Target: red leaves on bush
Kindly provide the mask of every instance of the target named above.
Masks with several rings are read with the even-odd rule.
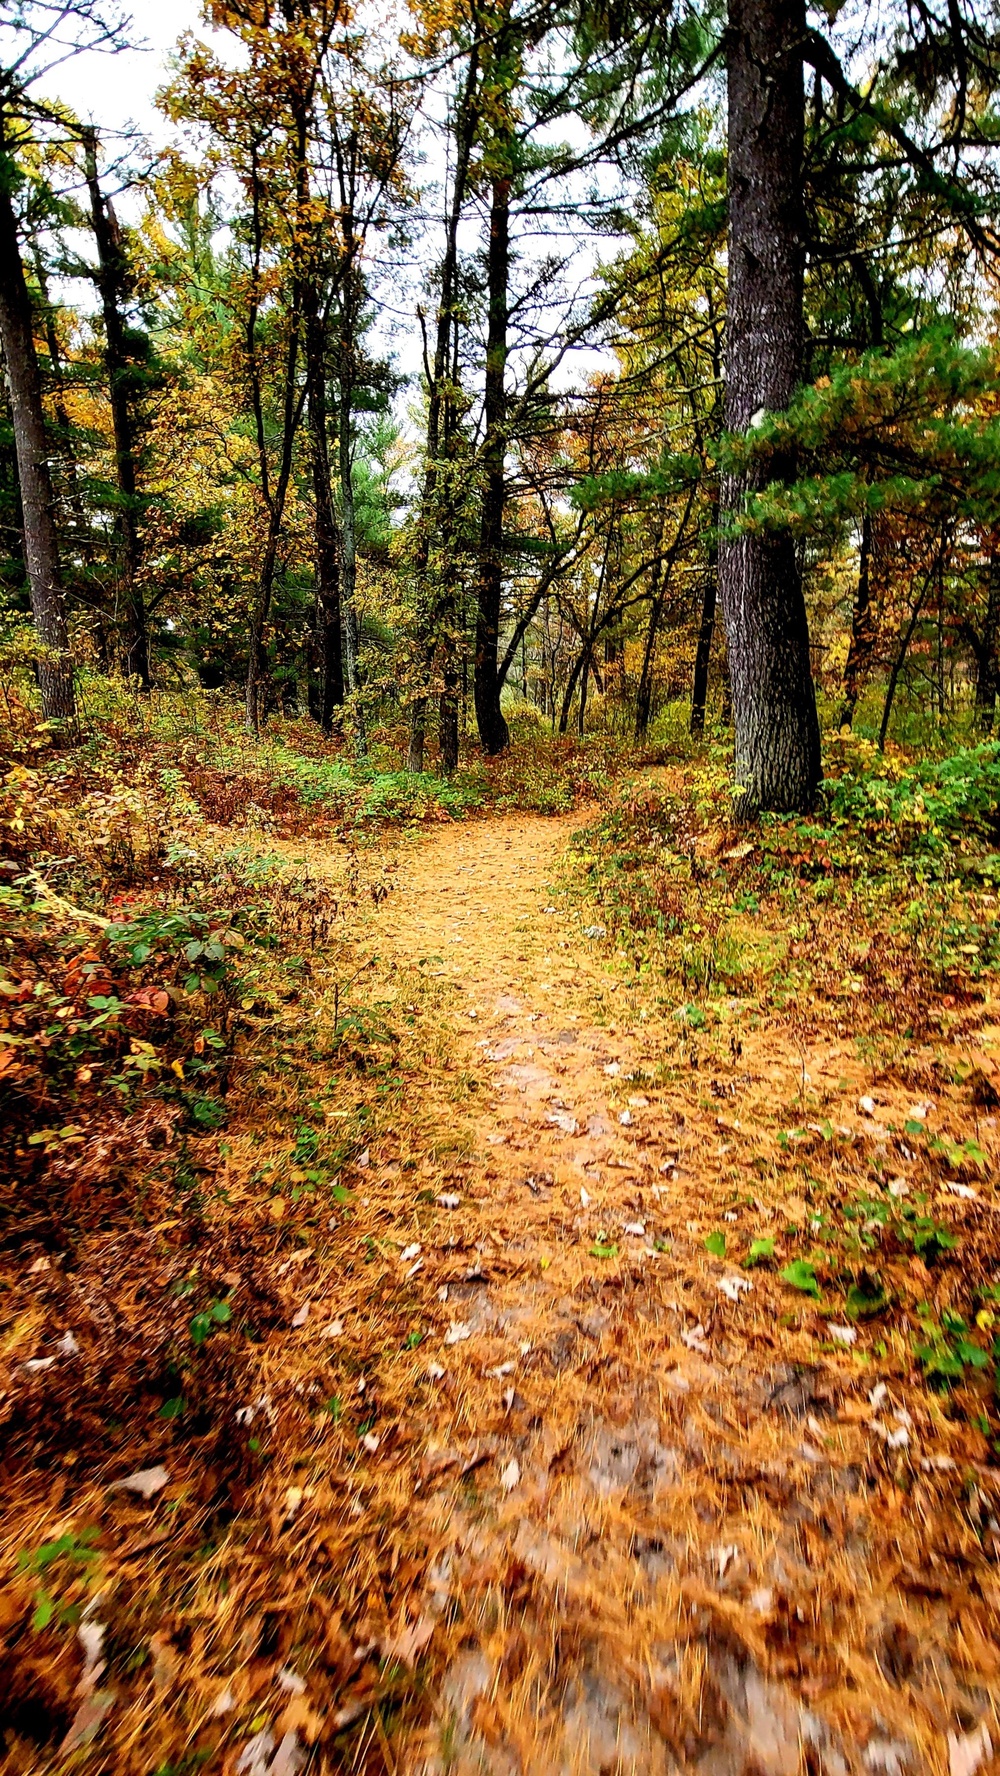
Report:
[[[154,986],[145,986],[135,990],[127,996],[125,1003],[141,1008],[157,1015],[165,1015],[169,1009],[170,1001],[168,993],[164,989]]]

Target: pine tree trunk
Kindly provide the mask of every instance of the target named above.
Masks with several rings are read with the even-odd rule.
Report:
[[[802,199],[804,111],[802,51],[806,28],[804,0],[730,0],[727,38],[729,211],[729,275],[726,356],[725,425],[731,433],[746,433],[759,412],[785,409],[801,376],[803,355],[804,220]],[[719,553],[719,596],[726,625],[735,727],[738,803],[744,818],[762,809],[806,811],[812,805],[820,777],[820,738],[810,663],[807,618],[794,541],[787,532],[726,534],[726,522],[740,513],[746,493],[773,481],[793,479],[795,462],[773,457],[743,475],[724,478],[721,493],[723,532]]]
[[[450,591],[435,597],[431,559],[432,532],[441,555],[447,561],[452,531],[450,515],[454,500],[456,397],[459,385],[454,341],[458,330],[458,237],[467,188],[477,116],[475,99],[479,74],[480,44],[472,47],[454,125],[455,163],[445,225],[445,245],[440,276],[433,359],[428,362],[425,338],[425,370],[428,400],[425,469],[414,563],[417,597],[417,642],[425,663],[425,674],[412,701],[408,769],[418,772],[424,769],[428,692],[426,684],[440,640],[446,689],[439,706],[439,738],[457,760],[457,695],[450,685],[449,651],[453,652],[453,641],[449,633]],[[454,724],[448,710],[448,698],[456,703]]]
[[[101,192],[98,178],[96,136],[88,131],[84,136],[86,181],[90,198],[92,223],[98,254],[97,280],[105,327],[105,358],[114,437],[119,507],[116,520],[121,568],[123,660],[126,676],[138,679],[142,690],[148,691],[151,684],[147,620],[143,593],[139,579],[138,490],[136,439],[131,386],[134,374],[128,351],[123,309],[128,287],[128,269],[121,236],[114,213]]]
[[[344,686],[340,592],[339,538],[332,489],[328,439],[323,328],[319,317],[316,290],[312,285],[305,291],[308,410],[314,502],[314,533],[317,600],[319,611],[321,677],[320,720],[324,733],[332,731],[335,710],[344,703]]]
[[[59,557],[40,376],[34,341],[32,310],[21,259],[15,218],[8,187],[9,158],[0,150],[0,335],[7,373],[23,521],[24,549],[34,624],[43,651],[37,671],[45,721],[73,724],[75,714],[73,675]]]
[[[474,687],[475,708],[480,739],[487,755],[499,754],[509,744],[509,731],[501,708],[498,651],[503,579],[502,540],[505,505],[506,403],[505,378],[507,347],[508,307],[510,178],[504,175],[493,180],[488,251],[488,297],[489,311],[484,400],[485,437],[484,452],[485,484],[482,503]]]

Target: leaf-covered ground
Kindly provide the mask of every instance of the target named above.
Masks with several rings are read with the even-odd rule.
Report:
[[[1000,1020],[987,980],[966,996],[905,981],[926,1015],[889,1040],[865,983],[879,957],[843,973],[844,908],[811,906],[812,946],[839,984],[759,999],[655,968],[600,901],[605,841],[570,818],[490,815],[407,839],[377,869],[378,892],[343,897],[346,850],[334,840],[270,839],[268,849],[351,912],[338,926],[296,926],[299,961],[243,992],[222,1129],[174,1119],[133,1178],[99,1188],[61,1225],[9,1215],[4,1273],[4,1767],[180,1771],[623,1772],[989,1772],[996,1745],[1000,1533],[990,1346],[998,1267],[994,1050]],[[801,943],[766,910],[742,910],[754,958]]]

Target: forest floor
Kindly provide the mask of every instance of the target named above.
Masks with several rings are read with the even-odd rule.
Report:
[[[237,1088],[223,1155],[203,1192],[197,1241],[176,1215],[129,1234],[93,1229],[75,1253],[75,1281],[41,1250],[25,1252],[21,1286],[27,1291],[9,1353],[22,1381],[52,1404],[29,1414],[35,1436],[8,1464],[6,1548],[20,1561],[7,1595],[5,1630],[32,1600],[43,1615],[31,1645],[22,1635],[1,1676],[10,1697],[6,1768],[57,1767],[59,1750],[89,1768],[184,1776],[195,1769],[287,1776],[289,1771],[387,1770],[408,1776],[650,1776],[695,1768],[707,1776],[887,1775],[1000,1770],[1000,1475],[969,1415],[927,1390],[908,1344],[827,1304],[810,1265],[779,1271],[784,1236],[819,1225],[821,1188],[842,1192],[877,1170],[926,1185],[951,1228],[978,1238],[995,1259],[998,1198],[992,1183],[947,1181],[895,1131],[969,1115],[969,1060],[990,1069],[1000,1001],[908,1043],[905,1065],[881,1059],[851,1026],[851,1010],[762,1016],[732,1000],[710,1028],[682,1029],[662,983],[636,972],[581,900],[579,851],[569,847],[581,816],[494,816],[446,824],[401,841],[352,936],[356,1049],[337,1048],[336,1079],[317,1032],[332,1022],[341,1031],[346,964],[327,978],[320,950],[287,1000],[272,1095]],[[66,1328],[89,1375],[117,1360],[124,1375],[166,1289],[226,1300],[226,1314],[199,1339],[204,1412],[104,1411],[103,1443],[61,1461],[38,1455],[68,1407],[54,1380],[65,1362],[24,1379],[23,1355],[45,1328]],[[306,860],[315,879],[343,871],[335,847],[297,838],[277,848]],[[327,1194],[321,1147],[329,1129],[359,1131]],[[930,1293],[930,1269],[911,1256],[904,1285]],[[254,1323],[249,1355],[233,1356],[237,1319]],[[972,1112],[992,1161],[994,1118]]]

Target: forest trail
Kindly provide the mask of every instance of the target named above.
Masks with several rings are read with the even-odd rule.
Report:
[[[712,1230],[751,1231],[802,1206],[769,1203],[747,1156],[744,1193],[733,1190],[733,1164],[754,1141],[754,1117],[790,1100],[806,1066],[800,1043],[773,1029],[735,1045],[728,1064],[695,1054],[685,1076],[663,1068],[665,1011],[611,969],[594,930],[572,923],[558,885],[573,821],[514,818],[443,828],[402,856],[396,889],[376,916],[385,956],[404,978],[433,977],[444,993],[449,1090],[421,1113],[452,1173],[435,1166],[435,1233],[422,1233],[413,1283],[437,1328],[421,1348],[413,1522],[432,1554],[421,1596],[398,1644],[411,1655],[438,1631],[451,1645],[430,1728],[407,1744],[402,1768],[413,1775],[645,1776],[679,1769],[789,1776],[801,1771],[893,1775],[964,1767],[948,1745],[967,1743],[989,1710],[990,1651],[977,1622],[999,1602],[994,1567],[931,1497],[941,1469],[954,1468],[931,1416],[920,1426],[805,1303],[785,1289],[776,1309],[767,1279],[705,1249]],[[807,1059],[856,1094],[849,1044]],[[904,1441],[919,1478],[898,1471]]]

